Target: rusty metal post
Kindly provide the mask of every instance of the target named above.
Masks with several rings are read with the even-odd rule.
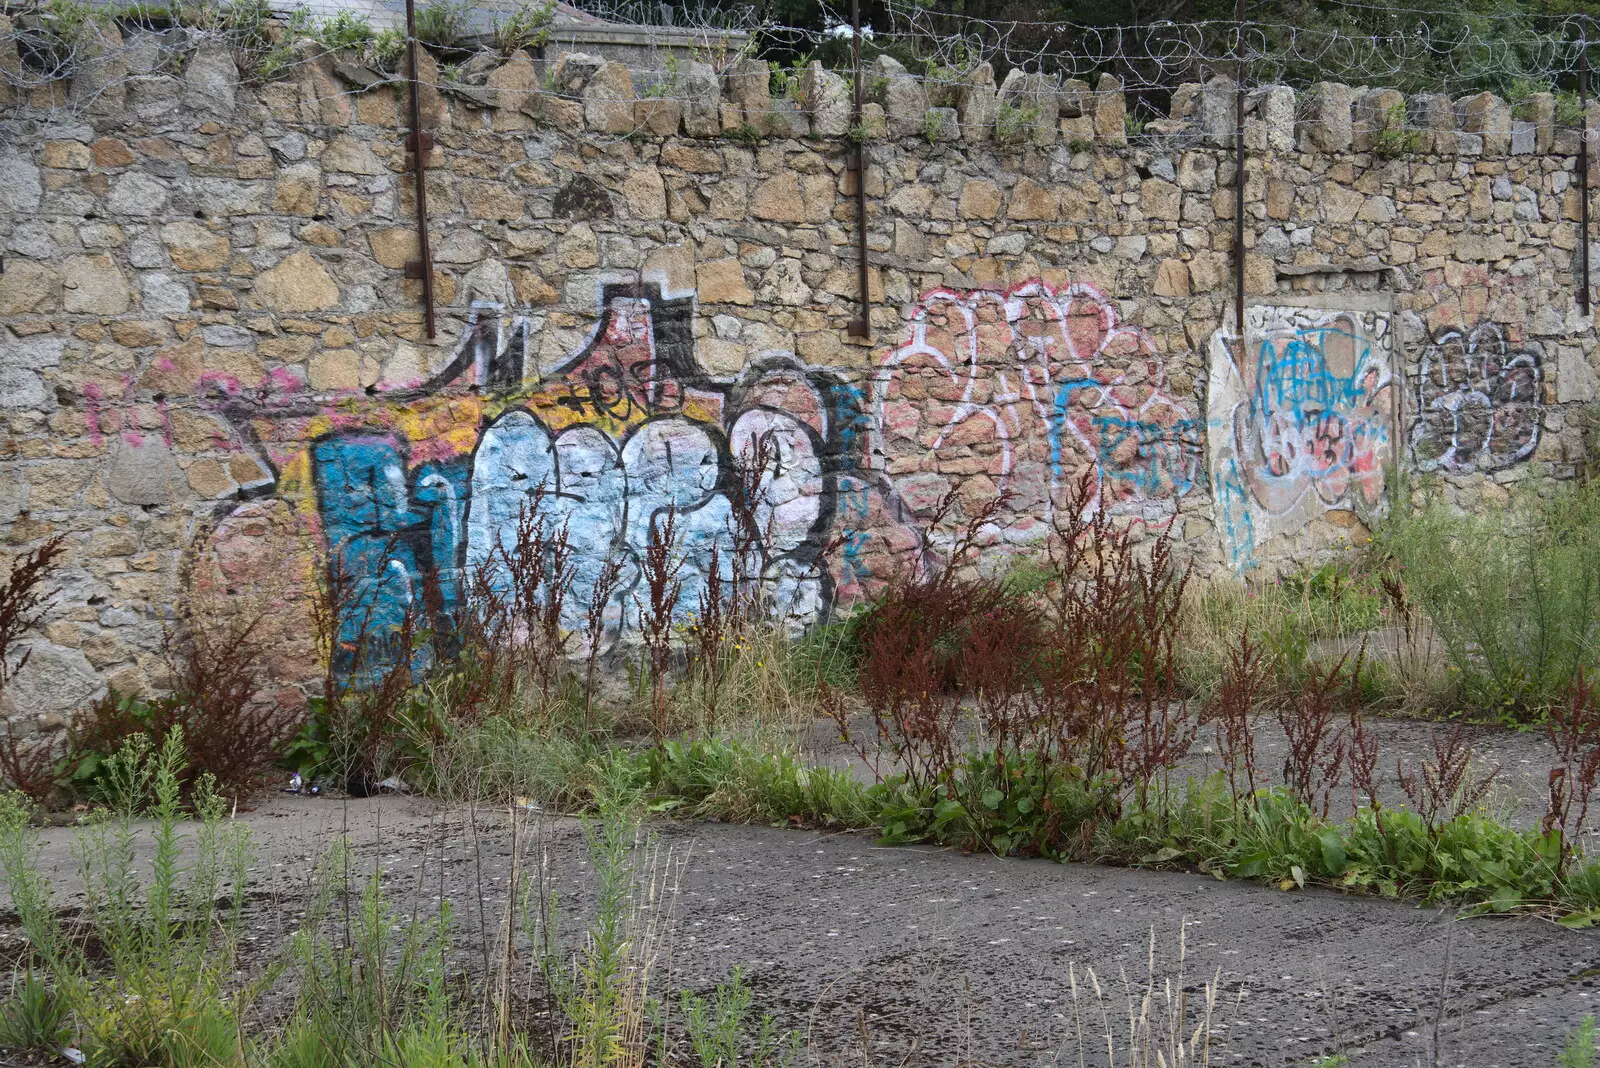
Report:
[[[1585,316],[1591,312],[1590,214],[1590,183],[1589,178],[1590,136],[1588,110],[1589,73],[1586,55],[1586,39],[1579,37],[1579,94],[1582,113],[1578,165],[1580,196],[1580,222],[1581,230],[1580,263],[1581,276],[1580,307]]]
[[[849,323],[848,331],[851,336],[871,339],[871,302],[869,285],[866,182],[867,158],[862,121],[863,74],[861,64],[861,41],[860,0],[852,0],[852,21],[853,31],[852,46],[854,73],[852,121],[850,135],[854,141],[853,166],[856,177],[856,198],[858,233],[858,278],[860,315]]]
[[[1236,309],[1236,333],[1239,340],[1241,358],[1245,350],[1245,247],[1244,243],[1245,177],[1245,104],[1243,27],[1244,15],[1244,0],[1236,0],[1235,25],[1236,38],[1234,48],[1236,89],[1235,96],[1235,123],[1234,140],[1236,167],[1235,183],[1234,262]]]
[[[426,156],[432,145],[432,138],[422,128],[421,120],[417,41],[415,27],[415,0],[406,0],[406,17],[409,70],[409,98],[411,117],[411,130],[406,143],[414,158],[414,168],[420,259],[406,262],[405,273],[408,278],[419,278],[422,283],[427,338],[433,339],[436,335],[431,249],[429,237],[426,192]]]

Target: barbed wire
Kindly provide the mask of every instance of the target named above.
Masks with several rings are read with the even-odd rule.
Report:
[[[999,81],[1011,69],[1042,73],[1056,85],[1114,75],[1142,118],[1167,115],[1167,99],[1179,85],[1242,73],[1247,87],[1334,81],[1365,87],[1454,93],[1483,89],[1517,100],[1540,90],[1572,91],[1586,42],[1600,37],[1600,22],[1589,16],[1494,12],[1451,20],[1436,9],[1387,7],[1355,0],[1338,0],[1326,25],[1260,20],[1159,21],[1136,26],[984,19],[936,10],[911,0],[889,0],[881,24],[863,29],[869,98],[880,98],[883,80],[896,72],[878,57],[899,61],[921,80],[934,107],[953,104],[983,63],[992,65]],[[92,10],[69,0],[49,0],[4,8],[12,27],[0,36],[0,79],[53,122],[80,115],[119,89],[152,87],[138,80],[179,73],[187,54],[208,40],[231,48],[246,82],[296,77],[307,66],[335,59],[356,83],[338,92],[352,96],[398,76],[405,35],[393,25],[399,0],[313,0],[322,10],[271,7],[270,0],[210,2],[176,11],[138,3]],[[719,75],[743,58],[776,56],[775,87],[795,84],[791,72],[814,60],[847,76],[852,34],[837,6],[821,6],[818,26],[775,23],[750,4],[663,5],[652,0],[579,0],[577,6],[481,2],[471,8],[436,0],[420,8],[419,37],[437,54],[436,89],[480,104],[487,73],[520,45],[544,46],[546,70],[557,52],[579,50],[611,29],[629,29],[625,58],[637,93],[690,102],[679,92],[683,62],[705,62]],[[1399,13],[1419,16],[1380,33],[1338,24],[1339,18],[1379,15],[1393,23]],[[499,87],[500,106],[519,107],[518,96],[553,91]],[[1146,130],[1146,138],[1195,137],[1195,131]],[[775,118],[791,118],[794,109],[775,102],[767,111]],[[972,127],[956,118],[952,128],[963,134]]]

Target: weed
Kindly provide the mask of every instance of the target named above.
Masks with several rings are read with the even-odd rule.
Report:
[[[1374,154],[1383,159],[1395,159],[1415,152],[1420,141],[1420,132],[1407,127],[1406,104],[1402,101],[1389,106],[1375,125],[1372,137]]]
[[[169,633],[162,643],[174,682],[171,694],[145,699],[110,692],[74,723],[69,734],[68,761],[73,788],[89,798],[102,799],[108,787],[104,773],[107,760],[130,734],[145,733],[159,749],[174,732],[184,740],[182,786],[187,798],[202,779],[236,804],[245,804],[297,727],[292,716],[262,694],[263,675],[256,635],[262,617],[254,615],[225,619],[189,618],[180,634]]]
[[[758,145],[763,137],[762,131],[746,120],[735,128],[726,132],[730,139],[752,148]]]
[[[1547,809],[1541,825],[1547,833],[1558,829],[1564,841],[1570,841],[1573,834],[1584,824],[1600,770],[1600,710],[1596,706],[1594,690],[1581,668],[1570,685],[1565,700],[1550,710],[1545,729],[1560,764],[1549,771]]]
[[[1327,668],[1313,667],[1302,689],[1275,711],[1288,743],[1289,753],[1284,766],[1284,780],[1291,793],[1299,803],[1313,810],[1319,809],[1324,817],[1328,814],[1332,792],[1340,783],[1346,754],[1344,730],[1339,728],[1341,693],[1352,712],[1359,702],[1358,676],[1360,661],[1358,657],[1356,668],[1346,673],[1344,659]]]
[[[1091,151],[1093,147],[1093,142],[1089,140],[1078,138],[1074,138],[1068,141],[1068,151],[1074,154],[1078,154]]]
[[[1217,749],[1234,799],[1253,796],[1257,791],[1255,734],[1252,718],[1259,696],[1265,687],[1267,666],[1259,647],[1252,642],[1247,634],[1242,634],[1236,646],[1229,650],[1229,659],[1214,697],[1206,709],[1206,717],[1214,723]]]
[[[769,61],[769,94],[775,99],[790,97],[798,93],[802,82],[802,77],[797,69],[785,67],[776,61]]]
[[[1558,1068],[1594,1068],[1597,1055],[1597,1035],[1596,1020],[1593,1015],[1586,1015],[1568,1038],[1566,1046],[1558,1057]]]
[[[0,587],[0,690],[14,678],[28,660],[30,651],[19,647],[22,638],[38,621],[43,611],[56,593],[47,586],[48,577],[65,551],[64,537],[57,535],[13,561],[5,581]]]
[[[1555,92],[1555,124],[1564,127],[1584,127],[1586,118],[1582,101],[1577,93],[1569,90]]]
[[[757,1068],[789,1068],[799,1059],[801,1035],[793,1030],[780,1037],[774,1018],[762,1014],[753,1037],[749,1033],[749,1017],[752,995],[744,980],[742,969],[736,967],[726,981],[718,985],[709,1000],[694,996],[687,989],[681,992],[681,1007],[687,1037],[701,1068],[738,1068],[742,1065],[753,1065]]]
[[[397,70],[406,46],[406,39],[403,31],[396,28],[387,28],[378,32],[371,42],[368,50],[373,60],[380,69],[392,73]]]
[[[676,535],[676,509],[669,508],[663,520],[652,519],[649,542],[641,565],[641,575],[646,593],[646,598],[634,597],[640,614],[642,637],[648,654],[651,724],[658,742],[665,738],[668,730],[668,710],[666,696],[667,671],[670,665],[673,618],[682,592],[680,572],[685,560],[679,553]]]
[[[338,11],[332,16],[319,20],[314,31],[315,39],[329,50],[360,49],[366,46],[374,39],[375,33],[371,23],[364,17],[349,11]]]
[[[1490,770],[1481,780],[1473,781],[1470,775],[1471,751],[1465,740],[1465,725],[1459,723],[1450,731],[1442,736],[1436,727],[1429,732],[1434,757],[1431,762],[1424,761],[1416,772],[1397,764],[1397,777],[1403,791],[1431,834],[1444,820],[1454,820],[1480,803],[1487,795],[1498,773],[1498,767]]]
[[[47,586],[48,578],[65,551],[65,541],[59,534],[13,560],[5,581],[0,584],[0,695],[27,663],[32,650],[21,646],[25,634],[37,624],[56,591]],[[37,803],[46,800],[56,791],[58,747],[53,741],[27,739],[9,719],[5,721],[5,738],[0,743],[0,780],[7,788],[19,790]]]
[[[1579,668],[1594,667],[1590,637],[1600,616],[1600,486],[1591,485],[1541,498],[1518,496],[1510,508],[1484,518],[1460,515],[1438,502],[1413,513],[1401,508],[1379,534],[1383,548],[1393,557],[1410,595],[1425,610],[1444,645],[1466,701],[1475,708],[1510,721],[1536,720],[1557,701]]]
[[[609,789],[601,795],[599,817],[585,820],[584,832],[597,882],[595,909],[581,946],[563,952],[549,911],[526,902],[522,913],[529,943],[542,949],[541,970],[567,1021],[566,1033],[560,1037],[568,1061],[576,1068],[640,1067],[650,1061],[648,1027],[655,1009],[650,986],[674,903],[670,890],[682,865],[669,854],[664,859],[652,849],[640,850],[638,821],[628,810],[625,796]]]
[[[1211,1064],[1211,1048],[1222,983],[1220,969],[1201,986],[1196,1004],[1191,1004],[1189,987],[1185,980],[1187,922],[1180,925],[1176,974],[1172,977],[1157,976],[1157,940],[1153,927],[1149,936],[1146,980],[1136,986],[1123,971],[1119,977],[1125,995],[1120,1010],[1092,966],[1080,974],[1076,962],[1069,963],[1069,986],[1072,1020],[1071,1038],[1077,1050],[1079,1065],[1104,1050],[1107,1065],[1163,1065],[1172,1068],[1206,1068]]]
[[[471,9],[469,5],[459,0],[431,0],[427,4],[418,8],[415,14],[415,31],[417,39],[420,43],[446,48],[456,46],[468,31]]]
[[[508,57],[520,49],[540,46],[548,41],[555,8],[554,0],[544,3],[523,3],[506,19],[495,16],[491,25],[491,34],[496,50]]]
[[[1314,659],[1335,659],[1337,654],[1321,653],[1319,646],[1350,646],[1384,623],[1385,605],[1377,579],[1341,564],[1329,564],[1314,570],[1291,574],[1276,581],[1248,584],[1215,581],[1184,604],[1184,654],[1180,665],[1188,690],[1209,697],[1239,637],[1246,634],[1268,660],[1269,695],[1283,696],[1300,688]]]
[[[1000,144],[1009,143],[1020,139],[1039,119],[1040,112],[1036,106],[1019,106],[1006,101],[1000,101],[997,105],[994,122],[995,138]]]
[[[184,741],[179,727],[155,750],[143,735],[134,735],[107,763],[109,809],[98,812],[77,844],[87,926],[106,957],[104,969],[91,965],[81,941],[67,937],[36,859],[39,843],[28,822],[29,810],[12,794],[0,800],[0,865],[5,871],[12,901],[33,953],[85,1033],[86,1052],[109,1063],[200,1064],[232,1062],[242,1040],[239,1021],[262,984],[272,982],[271,969],[254,984],[224,992],[233,983],[246,878],[251,859],[248,829],[225,818],[226,803],[203,778],[191,794],[199,826],[191,836],[180,831]],[[140,819],[147,819],[151,858],[137,858]]]
[[[276,1068],[332,1068],[352,1055],[361,1062],[382,1063],[407,1051],[428,1048],[447,1054],[436,1063],[447,1064],[462,1057],[469,1047],[465,1032],[452,1010],[445,968],[451,912],[447,901],[435,917],[398,916],[383,891],[380,871],[358,888],[351,885],[348,845],[341,839],[321,858],[309,913],[290,949],[290,959],[298,984],[295,1009],[269,1061]],[[354,910],[345,902],[355,897]]]
[[[101,41],[95,8],[75,0],[49,0],[21,16],[12,37],[21,65],[8,72],[8,77],[20,84],[44,84],[71,76],[100,51]]]
[[[71,1011],[69,1003],[41,977],[28,968],[19,976],[14,976],[12,996],[0,1006],[0,1048],[12,1050],[36,1050],[53,1054],[66,1043],[71,1034]]]

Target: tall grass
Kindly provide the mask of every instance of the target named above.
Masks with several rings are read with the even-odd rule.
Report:
[[[1184,604],[1181,668],[1187,688],[1203,698],[1214,694],[1231,651],[1242,634],[1248,636],[1268,662],[1272,694],[1284,695],[1299,687],[1320,662],[1334,661],[1359,647],[1368,634],[1393,622],[1377,574],[1346,561],[1266,581],[1242,581],[1231,577],[1215,578],[1207,585],[1191,588]],[[1380,690],[1386,682],[1380,669],[1368,668],[1370,680]]]
[[[100,1063],[193,1065],[234,1064],[243,1052],[242,1016],[271,973],[243,987],[234,981],[247,876],[252,854],[248,827],[227,817],[227,805],[204,777],[193,788],[194,825],[186,829],[181,800],[184,743],[180,726],[169,733],[158,751],[142,734],[131,737],[107,764],[108,808],[96,812],[77,844],[78,873],[85,900],[82,927],[68,929],[37,862],[40,840],[30,825],[30,809],[16,794],[0,797],[0,859],[12,899],[36,966],[70,1013],[79,1046]],[[147,874],[138,857],[142,841],[151,854]]]
[[[1518,492],[1510,508],[1488,515],[1468,515],[1434,500],[1415,510],[1396,508],[1396,516],[1380,532],[1380,545],[1396,562],[1409,594],[1426,613],[1443,642],[1467,705],[1509,720],[1539,719],[1580,671],[1596,664],[1596,626],[1600,619],[1600,485],[1591,484],[1576,490],[1557,490],[1544,497]]]

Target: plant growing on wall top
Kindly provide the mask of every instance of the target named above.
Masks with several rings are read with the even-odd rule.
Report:
[[[373,40],[375,35],[372,25],[366,18],[348,11],[340,11],[322,20],[315,26],[314,37],[329,50],[359,49]]]
[[[507,57],[522,48],[542,46],[548,39],[555,6],[552,0],[546,3],[524,3],[503,22],[497,14],[494,18],[490,27],[495,49]]]
[[[1374,153],[1382,159],[1392,159],[1415,152],[1419,141],[1419,134],[1417,130],[1407,128],[1406,108],[1404,102],[1393,105],[1385,110],[1374,137]]]
[[[455,0],[433,0],[433,2],[417,9],[415,15],[415,30],[417,39],[420,43],[446,48],[456,46],[467,33],[470,9],[466,4]]]

